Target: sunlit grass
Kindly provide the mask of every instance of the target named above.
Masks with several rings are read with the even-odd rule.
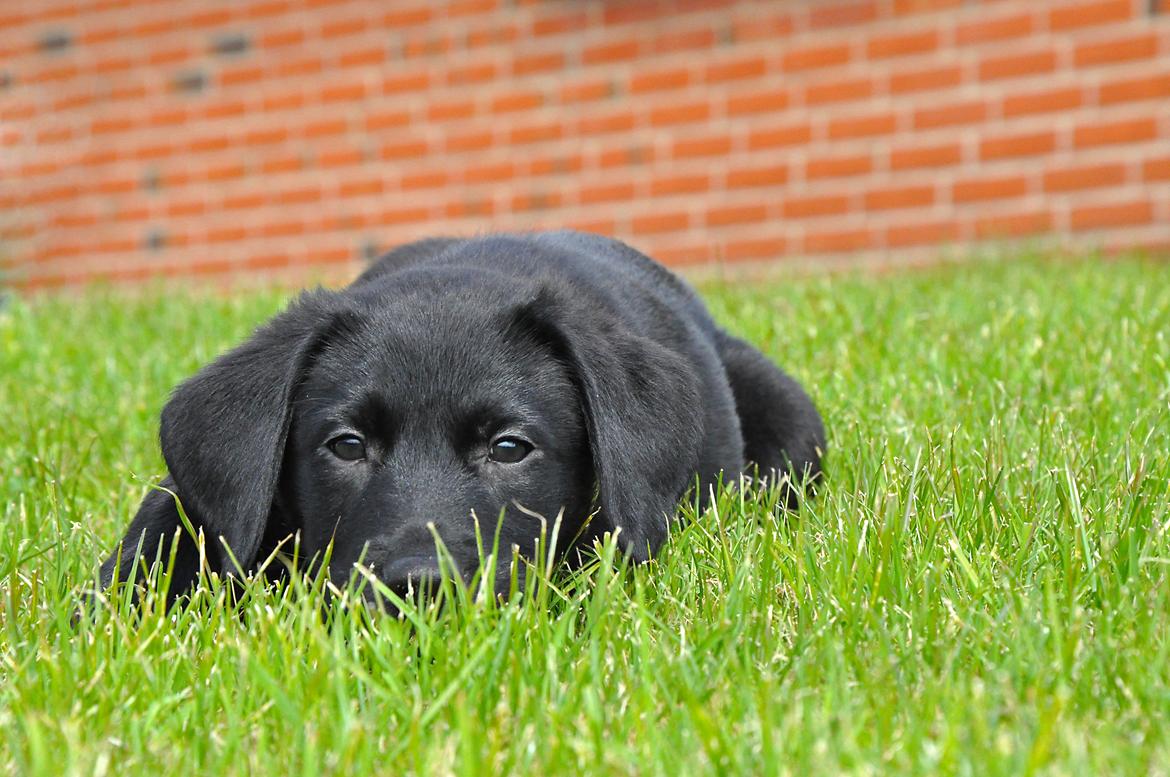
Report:
[[[628,570],[609,546],[580,575],[532,573],[525,596],[502,606],[469,590],[449,590],[448,604],[401,619],[372,615],[311,577],[281,587],[207,580],[188,606],[166,612],[149,594],[137,610],[117,595],[98,597],[80,627],[70,625],[82,592],[161,466],[156,417],[169,389],[282,305],[282,294],[172,298],[95,293],[82,299],[15,300],[0,315],[0,771],[24,774],[164,773],[611,773],[649,775],[760,773],[1160,774],[1170,756],[1170,267],[1138,262],[1070,263],[1027,258],[880,278],[826,277],[704,289],[716,317],[795,373],[819,402],[831,437],[828,476],[818,499],[784,520],[772,518],[771,495],[729,490],[699,517],[683,506],[684,523],[656,562]]]

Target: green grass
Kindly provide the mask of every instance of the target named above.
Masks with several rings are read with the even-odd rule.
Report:
[[[95,293],[85,298],[13,302],[0,321],[0,772],[50,775],[103,773],[614,774],[1167,774],[1170,744],[1170,267],[1135,262],[1101,263],[1025,259],[881,277],[819,277],[704,290],[718,318],[795,372],[817,398],[830,432],[829,477],[819,499],[784,521],[771,519],[765,501],[730,493],[675,535],[656,563],[626,571],[606,556],[579,579],[540,583],[531,600],[500,607],[466,602],[406,623],[338,605],[323,613],[312,593],[250,587],[236,613],[216,583],[187,608],[165,613],[150,599],[139,617],[117,600],[99,605],[90,624],[70,629],[75,601],[161,467],[156,416],[170,388],[283,304],[275,293],[168,300]]]

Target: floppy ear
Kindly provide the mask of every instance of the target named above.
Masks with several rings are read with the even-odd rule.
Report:
[[[296,386],[313,354],[339,319],[333,292],[308,292],[260,329],[248,341],[217,359],[176,389],[162,413],[160,440],[169,475],[162,483],[167,490],[148,493],[120,545],[102,567],[100,581],[107,586],[116,574],[125,581],[140,556],[148,565],[182,526],[170,489],[175,492],[195,530],[202,528],[207,538],[208,561],[220,572],[235,569],[223,547],[224,543],[245,570],[254,563],[272,509],[290,420],[290,403]],[[182,592],[198,575],[195,543],[181,531],[176,575],[172,582],[172,596]]]
[[[291,416],[290,405],[297,383],[336,320],[336,294],[324,291],[308,292],[254,334],[248,341],[223,355],[178,387],[162,412],[160,438],[163,455],[185,510],[204,531],[218,552],[220,538],[244,569],[254,562],[273,504]],[[227,554],[223,554],[223,568],[231,569]]]
[[[546,288],[522,312],[566,360],[578,383],[600,495],[600,531],[620,529],[619,542],[634,562],[646,561],[663,544],[678,503],[696,475],[703,431],[699,379],[693,366],[679,353],[652,339],[640,335],[582,301]]]

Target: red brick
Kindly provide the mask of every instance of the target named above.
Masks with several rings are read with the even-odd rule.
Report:
[[[384,160],[410,159],[424,156],[428,149],[428,144],[425,140],[414,138],[396,138],[382,144],[379,150],[380,158]]]
[[[1156,118],[1151,117],[1122,120],[1109,121],[1077,126],[1074,130],[1073,139],[1075,148],[1089,148],[1108,145],[1144,142],[1156,138],[1158,130]]]
[[[1018,210],[1005,214],[987,215],[977,218],[974,223],[975,236],[979,239],[997,239],[1016,238],[1050,231],[1054,225],[1052,215],[1047,211],[1018,212]]]
[[[673,68],[636,73],[630,79],[630,93],[637,94],[654,91],[677,89],[685,87],[691,83],[691,75],[689,69],[684,67]]]
[[[224,197],[223,202],[223,208],[227,210],[243,210],[261,207],[266,202],[267,196],[264,192],[243,192],[245,193],[230,194]]]
[[[380,44],[351,49],[342,53],[339,57],[338,62],[341,67],[356,67],[380,65],[386,61],[387,57],[386,47]]]
[[[724,247],[723,256],[729,261],[740,261],[752,259],[773,260],[781,258],[787,248],[787,240],[782,237],[768,237],[766,238],[742,239],[729,240]]]
[[[924,68],[895,71],[889,76],[889,88],[892,93],[897,94],[911,92],[952,88],[958,86],[962,80],[962,69],[959,65],[941,66],[932,66]]]
[[[834,140],[867,137],[893,133],[897,125],[897,114],[884,112],[872,115],[845,117],[830,119],[828,126],[828,137]]]
[[[629,61],[636,58],[640,49],[640,43],[637,38],[622,40],[608,40],[603,43],[589,46],[582,51],[581,58],[583,63],[588,65]]]
[[[247,168],[242,162],[228,162],[210,166],[205,171],[204,180],[220,182],[245,176]]]
[[[553,35],[576,31],[585,27],[587,22],[587,14],[582,11],[573,11],[566,13],[559,13],[538,18],[533,23],[533,31],[535,35],[540,36]]]
[[[493,216],[496,211],[495,203],[490,200],[480,197],[467,197],[459,200],[447,203],[444,209],[444,215],[448,218],[481,218]]]
[[[657,155],[652,147],[637,145],[633,145],[623,148],[602,150],[596,157],[596,166],[603,168],[625,167],[648,164],[653,162]]]
[[[515,175],[515,164],[510,161],[502,161],[469,165],[462,170],[462,180],[466,183],[492,183],[509,180]]]
[[[1014,198],[1027,194],[1028,184],[1027,178],[1021,175],[965,178],[956,180],[952,189],[952,200],[957,204],[963,204],[978,201]]]
[[[872,171],[873,165],[869,154],[855,155],[838,155],[829,157],[811,158],[805,164],[805,178],[812,180],[827,178],[853,176],[866,174]]]
[[[303,160],[299,154],[283,154],[275,156],[269,157],[261,161],[261,170],[267,174],[276,174],[300,170],[304,165]]]
[[[490,111],[498,113],[512,112],[535,109],[544,104],[544,96],[540,91],[516,91],[499,95],[493,98],[490,104]]]
[[[240,65],[242,66],[226,67],[220,72],[220,83],[224,86],[232,86],[255,83],[263,78],[264,72],[263,68],[258,65]]]
[[[873,0],[865,0],[861,2],[854,1],[850,2],[842,2],[831,4],[817,4],[809,9],[809,26],[813,29],[817,29],[860,24],[876,20],[878,11],[876,4]]]
[[[579,193],[578,200],[581,204],[595,204],[604,202],[629,201],[634,199],[636,190],[634,184],[629,181],[621,181],[582,187]]]
[[[496,11],[499,5],[499,0],[455,0],[446,6],[446,13],[449,17],[456,18],[463,16],[471,16],[483,14],[489,12]]]
[[[393,226],[412,223],[420,223],[426,221],[431,215],[428,208],[419,206],[412,206],[402,207],[387,207],[375,215],[375,223],[384,226]]]
[[[893,0],[893,12],[898,15],[903,15],[938,12],[938,11],[955,9],[963,5],[966,0]]]
[[[711,108],[710,103],[704,100],[699,102],[681,103],[675,103],[651,109],[649,118],[652,125],[659,126],[706,121],[710,116]]]
[[[293,91],[291,92],[277,92],[273,94],[266,95],[262,101],[262,109],[266,112],[272,112],[293,110],[303,107],[306,103],[305,95],[299,91]]]
[[[546,210],[559,208],[563,203],[563,194],[559,191],[528,191],[517,194],[512,197],[510,205],[512,212],[520,212]]]
[[[1055,150],[1056,140],[1055,132],[1049,131],[1003,134],[999,134],[985,138],[980,144],[980,159],[986,161],[1050,153]]]
[[[278,16],[287,13],[292,7],[290,0],[266,0],[266,1],[250,3],[244,11],[245,15],[251,19],[262,18],[272,16]]]
[[[431,74],[425,71],[407,72],[401,72],[397,71],[383,75],[381,85],[381,91],[383,95],[390,95],[411,92],[420,92],[426,90],[431,84]]]
[[[574,174],[578,173],[584,168],[584,159],[582,153],[573,153],[567,154],[555,153],[548,156],[537,156],[532,158],[527,165],[527,174],[534,176]]]
[[[849,211],[849,198],[845,195],[821,195],[809,196],[791,196],[783,201],[781,212],[785,218],[807,218],[841,215]]]
[[[1165,72],[1133,77],[1128,77],[1103,83],[1099,90],[1099,100],[1102,105],[1111,105],[1122,102],[1153,100],[1170,98],[1170,72]]]
[[[330,38],[356,34],[365,30],[368,26],[368,20],[362,17],[355,17],[346,19],[328,19],[323,22],[320,29],[320,33],[321,37],[326,39]]]
[[[982,100],[976,100],[948,103],[918,110],[914,114],[913,124],[916,129],[926,129],[964,124],[972,124],[979,123],[985,120],[987,116],[987,104]]]
[[[365,114],[365,126],[367,131],[375,131],[387,129],[396,129],[408,126],[411,122],[411,114],[408,110],[396,109],[392,110],[375,110]]]
[[[812,138],[811,125],[805,123],[787,124],[761,128],[749,133],[748,144],[749,150],[756,150],[773,147],[799,145],[807,142]]]
[[[875,245],[875,236],[871,230],[864,228],[845,229],[835,228],[835,229],[811,231],[806,234],[804,240],[804,250],[809,253],[839,253],[863,250]]]
[[[1056,54],[1052,49],[987,57],[979,63],[978,73],[981,80],[992,80],[1025,77],[1047,74],[1053,72],[1056,67]]]
[[[658,177],[651,182],[650,189],[650,194],[655,197],[671,195],[699,193],[706,192],[710,186],[710,177],[705,173],[693,173],[691,174],[675,174]]]
[[[365,154],[360,149],[349,146],[330,147],[320,152],[317,161],[318,165],[323,168],[329,168],[355,165],[365,161]]]
[[[936,30],[931,29],[906,33],[902,32],[874,37],[868,42],[866,50],[867,56],[871,59],[889,58],[931,52],[938,48],[939,36]]]
[[[446,84],[456,86],[464,86],[489,82],[496,78],[499,73],[499,69],[494,62],[475,62],[468,64],[452,66],[447,72],[444,80]]]
[[[1063,31],[1079,27],[1094,26],[1131,18],[1134,11],[1134,3],[1130,0],[1090,0],[1086,2],[1068,3],[1052,10],[1049,15],[1049,27],[1055,31]]]
[[[732,145],[731,137],[724,135],[717,135],[715,136],[679,139],[673,142],[672,155],[676,158],[682,158],[726,155],[731,151]]]
[[[960,45],[977,44],[1023,37],[1032,33],[1034,29],[1033,14],[1029,11],[990,18],[980,15],[966,22],[958,24],[955,29],[955,42]]]
[[[1074,64],[1079,67],[1110,64],[1152,58],[1158,53],[1158,37],[1153,31],[1113,38],[1106,40],[1082,43],[1076,47],[1074,54]]]
[[[918,144],[912,144],[891,150],[890,165],[893,171],[929,167],[940,167],[958,165],[962,157],[962,146],[957,142],[926,146]]]
[[[829,80],[810,84],[805,87],[804,98],[805,104],[810,106],[836,102],[860,100],[868,98],[874,94],[874,83],[871,76],[853,78]]]
[[[662,33],[655,38],[651,44],[652,51],[658,54],[709,48],[716,44],[716,31],[709,26],[704,26],[688,30],[670,30]]]
[[[604,134],[629,132],[634,129],[638,122],[638,117],[630,108],[623,108],[602,113],[583,115],[576,125],[576,133],[586,136]]]
[[[778,86],[754,92],[734,94],[727,98],[727,113],[732,116],[739,116],[745,114],[777,112],[782,111],[789,106],[790,100],[788,93]]]
[[[436,122],[463,120],[475,116],[475,102],[470,99],[455,99],[453,100],[437,100],[431,103],[427,110],[427,117],[429,121]]]
[[[635,3],[618,3],[604,6],[602,20],[605,25],[616,25],[649,21],[660,15],[666,10],[665,3],[660,0],[641,0]]]
[[[275,193],[274,198],[275,202],[282,205],[291,204],[299,204],[315,202],[321,200],[321,191],[319,187],[315,185],[309,185],[293,188],[285,188]]]
[[[512,74],[516,76],[523,76],[563,69],[565,61],[564,53],[554,51],[532,55],[518,56],[512,60]]]
[[[1068,111],[1081,107],[1085,101],[1084,90],[1082,86],[1072,86],[1016,94],[1005,97],[1003,105],[1003,115],[1007,117],[1064,111]]]
[[[923,185],[905,185],[879,188],[866,192],[864,198],[864,205],[867,210],[881,210],[920,207],[931,205],[935,199],[935,190],[933,186]]]
[[[1050,170],[1043,175],[1044,191],[1049,192],[1064,192],[1099,187],[1120,185],[1125,181],[1126,169],[1124,165],[1117,163],[1101,163],[1066,166]]]
[[[462,152],[481,151],[491,148],[496,140],[493,130],[480,128],[459,131],[453,133],[446,138],[444,146],[448,152]],[[417,155],[413,152],[401,156],[406,157]]]
[[[711,64],[706,67],[704,73],[704,80],[708,83],[717,83],[763,76],[767,71],[767,64],[763,56],[751,56]]]
[[[556,140],[562,137],[564,131],[563,126],[560,122],[554,120],[514,127],[509,134],[509,141],[516,144],[536,143]]]
[[[381,23],[382,28],[394,29],[421,25],[431,20],[433,12],[429,4],[422,4],[414,8],[404,7],[396,1],[382,16]]]
[[[1126,202],[1106,205],[1092,205],[1073,208],[1071,214],[1071,225],[1074,230],[1101,229],[1147,224],[1153,220],[1153,204],[1145,199]]]
[[[958,223],[950,220],[937,220],[903,225],[892,225],[885,230],[885,245],[890,248],[897,248],[917,245],[936,244],[954,242],[960,238],[960,228]]]
[[[782,65],[785,70],[792,71],[799,71],[845,64],[850,60],[851,56],[849,46],[844,44],[822,44],[813,46],[791,49],[782,56]]]
[[[767,209],[764,204],[755,203],[749,204],[712,207],[707,211],[705,224],[709,227],[719,227],[761,222],[767,218]]]
[[[730,188],[773,186],[781,186],[787,183],[789,176],[788,166],[782,163],[770,165],[749,165],[729,170],[726,179],[726,185]]]
[[[311,139],[343,134],[347,131],[348,126],[347,121],[343,118],[319,120],[309,123],[304,126],[301,133],[303,137]]]
[[[259,229],[261,234],[267,237],[285,237],[303,234],[307,231],[307,225],[300,219],[292,218],[278,221],[268,221],[261,225]]]
[[[571,82],[562,86],[560,92],[560,100],[564,103],[586,102],[605,99],[615,96],[616,90],[611,80],[603,78],[597,78],[583,81]]]
[[[640,235],[645,234],[686,230],[689,226],[690,218],[686,212],[676,212],[674,213],[660,213],[633,217],[631,224],[633,232]]]
[[[1170,156],[1167,156],[1148,160],[1143,164],[1142,169],[1143,180],[1148,181],[1163,181],[1170,180]]]

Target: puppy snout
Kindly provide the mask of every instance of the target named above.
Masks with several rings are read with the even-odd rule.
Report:
[[[427,556],[410,556],[394,560],[378,573],[379,578],[387,588],[400,597],[408,600],[433,594],[437,589],[442,578],[442,574],[435,558]]]

